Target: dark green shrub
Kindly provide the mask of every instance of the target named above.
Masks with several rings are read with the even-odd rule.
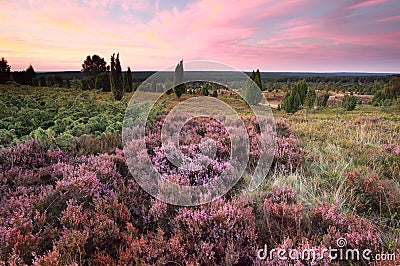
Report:
[[[329,93],[324,93],[326,94],[318,95],[317,98],[317,105],[320,107],[326,107],[329,99]]]
[[[294,113],[298,111],[301,105],[301,98],[298,92],[298,90],[295,90],[287,92],[284,98],[281,108],[287,112],[288,113]]]
[[[103,91],[107,91],[107,92],[111,91],[110,80],[110,75],[108,72],[104,72],[97,75],[95,83],[95,89],[98,90],[102,89]]]
[[[346,109],[347,111],[351,111],[354,110],[358,102],[358,98],[356,96],[352,95],[345,95],[342,102],[342,107]]]
[[[314,106],[316,99],[316,93],[314,89],[309,89],[306,95],[305,101],[304,105],[309,109],[313,109],[314,107]]]
[[[43,76],[42,75],[39,79],[39,84],[41,87],[45,87],[47,83],[46,82],[46,78]]]
[[[84,90],[89,90],[94,89],[94,83],[92,79],[88,78],[84,78],[79,81],[79,89]]]
[[[374,106],[380,106],[384,105],[385,99],[386,101],[386,96],[382,90],[380,90],[376,92],[375,93],[371,101]]]

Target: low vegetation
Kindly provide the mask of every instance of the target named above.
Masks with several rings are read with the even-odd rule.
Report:
[[[322,248],[337,247],[337,238],[346,238],[348,248],[371,249],[374,253],[399,252],[400,174],[400,115],[396,94],[389,94],[398,78],[393,77],[380,93],[391,100],[390,106],[360,103],[360,94],[345,91],[340,99],[334,99],[335,90],[318,90],[313,82],[297,81],[287,91],[284,87],[264,92],[267,99],[282,97],[274,112],[277,135],[274,163],[266,179],[256,191],[251,193],[245,189],[260,153],[258,142],[259,129],[246,104],[237,95],[226,92],[212,84],[206,84],[208,93],[202,93],[204,88],[187,87],[189,93],[164,95],[153,110],[148,125],[147,148],[154,164],[169,180],[189,185],[199,184],[211,181],[226,164],[230,145],[220,146],[207,169],[196,174],[181,171],[169,163],[160,146],[160,131],[167,112],[178,103],[195,96],[211,94],[235,107],[245,122],[251,144],[250,160],[245,175],[232,191],[216,201],[197,207],[175,207],[154,199],[140,188],[128,170],[121,145],[121,131],[124,113],[132,93],[125,93],[118,102],[109,90],[44,87],[5,85],[0,86],[0,145],[0,264],[21,265],[147,265],[175,263],[182,265],[247,265],[252,264],[279,265],[276,259],[258,260],[256,250],[265,247],[303,250],[310,247]],[[204,119],[187,123],[181,142],[183,150],[194,158],[199,156],[199,140],[203,137],[211,138],[220,143],[228,143],[226,132],[217,121]],[[315,265],[324,265],[326,258],[321,258]],[[307,261],[294,261],[300,265],[308,265]],[[98,75],[96,85],[104,82]],[[339,265],[339,261],[333,261],[331,265]]]

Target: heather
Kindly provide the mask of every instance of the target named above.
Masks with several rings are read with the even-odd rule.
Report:
[[[24,90],[14,92],[4,89],[2,121],[4,125],[0,158],[0,264],[23,265],[287,265],[276,258],[257,260],[257,250],[263,247],[303,250],[312,247],[318,250],[329,247],[337,247],[337,238],[346,238],[348,248],[370,249],[375,253],[397,251],[399,234],[398,214],[400,210],[400,163],[399,114],[367,105],[345,113],[338,107],[287,114],[283,111],[274,111],[277,136],[273,162],[267,178],[255,192],[245,190],[259,157],[259,128],[255,120],[247,115],[242,115],[250,143],[249,159],[244,176],[228,194],[212,202],[196,207],[180,207],[166,204],[150,196],[137,183],[129,171],[121,144],[120,130],[127,99],[117,102],[103,92],[62,91]],[[198,171],[186,171],[174,166],[167,158],[165,151],[169,146],[161,147],[161,132],[166,110],[175,100],[172,93],[153,115],[146,128],[146,151],[157,171],[173,182],[188,185],[196,185],[209,182],[229,166],[230,145],[227,130],[216,120],[208,118],[195,119],[186,123],[179,140],[181,151],[190,158],[208,163],[206,168]],[[216,141],[215,157],[211,158],[198,154],[208,148],[200,141],[205,137]],[[314,262],[295,260],[288,262],[294,265],[342,265],[337,261],[329,262],[327,257]],[[238,99],[226,96],[225,100],[236,104]],[[136,162],[139,166],[143,161],[138,157]],[[31,116],[23,121],[25,115]]]

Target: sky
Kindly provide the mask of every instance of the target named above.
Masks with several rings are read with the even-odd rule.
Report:
[[[130,66],[132,70],[159,70],[175,64],[180,60],[211,60],[230,65],[237,69],[246,71],[258,68],[262,71],[335,72],[400,72],[400,0],[253,0],[249,1],[229,0],[150,0],[0,0],[0,57],[5,57],[13,70],[23,70],[32,64],[36,71],[51,71],[80,70],[86,55],[98,54],[108,62],[112,53],[119,52],[123,69]]]

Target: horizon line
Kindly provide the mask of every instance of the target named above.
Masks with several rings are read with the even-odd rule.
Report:
[[[261,73],[293,73],[316,74],[338,74],[343,73],[366,74],[400,74],[400,72],[379,72],[357,71],[320,71],[322,72],[315,71],[266,71],[260,70]],[[83,72],[80,70],[39,70],[34,72],[39,73],[53,73],[74,72]],[[238,71],[230,70],[185,70],[185,72],[236,72]],[[131,70],[132,73],[137,72],[175,72],[172,70]],[[245,73],[249,73],[255,70],[238,70]],[[15,70],[10,72],[16,72],[23,71],[25,70]],[[125,71],[127,70],[123,71],[121,72],[127,72]]]

